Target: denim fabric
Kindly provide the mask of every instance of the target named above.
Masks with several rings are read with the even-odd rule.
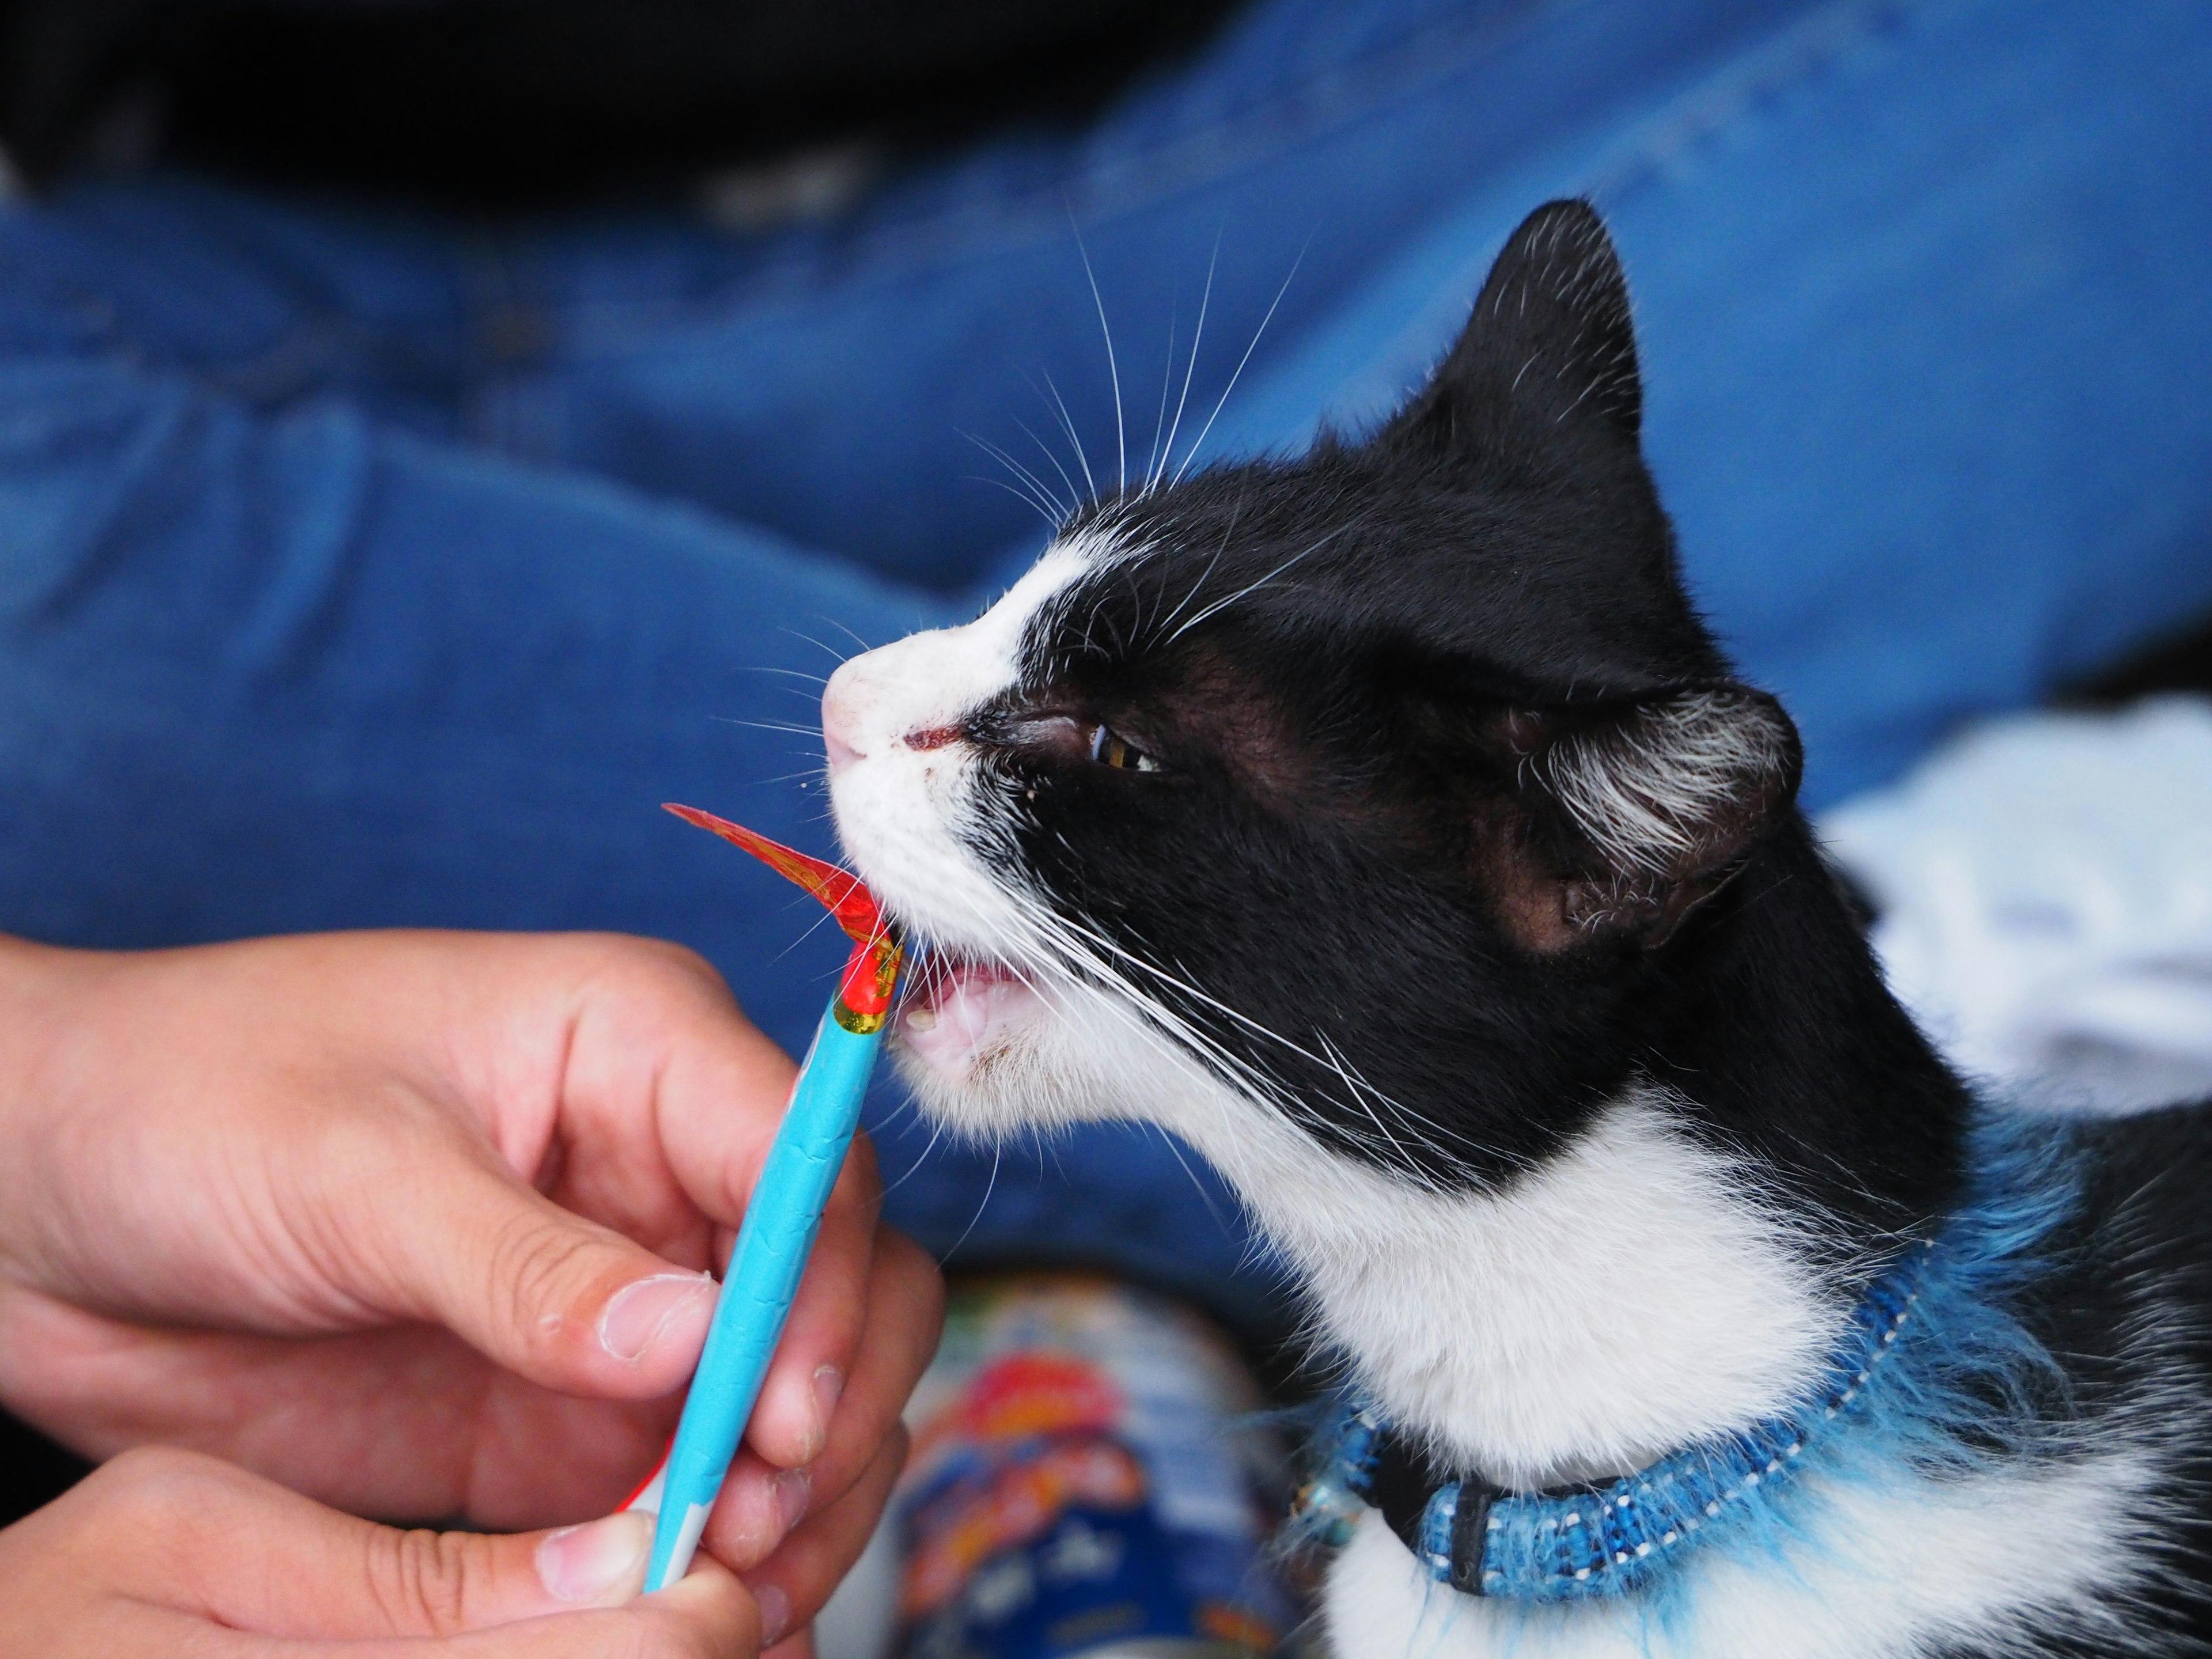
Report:
[[[1148,467],[1206,310],[1177,450],[1253,453],[1376,418],[1449,340],[1496,246],[1546,196],[1592,191],[1621,239],[1644,331],[1649,441],[1699,594],[1753,674],[1785,696],[1807,731],[1816,804],[1888,776],[1960,717],[2012,703],[2212,603],[2212,316],[2198,273],[2212,219],[2212,12],[2186,2],[1679,0],[1265,0],[1194,63],[1138,89],[1080,136],[1027,133],[881,180],[844,212],[748,234],[667,211],[489,226],[170,177],[90,187],[0,218],[0,927],[58,941],[133,946],[304,928],[395,924],[635,929],[697,945],[786,1045],[803,1043],[838,953],[775,879],[653,809],[684,799],[823,850],[811,681],[847,649],[964,615],[1036,544],[1043,527],[981,444],[1005,448],[1057,492]],[[929,1144],[887,1087],[877,1105],[895,1216],[942,1251],[1099,1259],[1248,1310],[1267,1287],[1218,1187],[1149,1132],[1103,1127],[1004,1158]]]

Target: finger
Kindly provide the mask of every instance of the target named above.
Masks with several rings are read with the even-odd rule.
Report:
[[[825,1211],[819,1233],[748,1427],[747,1442],[766,1462],[789,1469],[809,1464],[821,1455],[828,1443],[830,1425],[856,1362],[867,1313],[881,1188],[872,1145],[864,1134],[856,1137]]]
[[[567,1610],[619,1606],[635,1599],[642,1587],[652,1536],[651,1517],[629,1513],[552,1532],[506,1535],[406,1530],[375,1525],[327,1509],[259,1477],[194,1453],[150,1449],[125,1454],[91,1476],[82,1489],[116,1560],[144,1564],[177,1609],[231,1626],[277,1636],[347,1639],[447,1635]]]
[[[811,1621],[866,1548],[904,1463],[908,1441],[902,1429],[884,1441],[871,1465],[836,1503],[812,1516],[792,1533],[768,1561],[745,1577],[761,1610],[764,1639],[774,1642],[781,1629],[796,1629]]]
[[[884,1225],[877,1231],[874,1265],[868,1284],[866,1316],[853,1376],[836,1407],[829,1444],[817,1460],[799,1470],[780,1470],[749,1451],[740,1457],[710,1517],[704,1544],[724,1563],[743,1571],[760,1563],[804,1515],[833,1505],[872,1464],[885,1438],[896,1430],[905,1402],[936,1349],[942,1318],[942,1281],[932,1258],[902,1235]]]
[[[680,1388],[696,1364],[712,1316],[715,1291],[710,1277],[677,1267],[614,1231],[562,1208],[489,1159],[450,1158],[418,1170],[412,1190],[386,1212],[398,1233],[404,1282],[396,1291],[418,1316],[445,1325],[495,1363],[545,1387],[602,1398],[651,1399]]]
[[[488,1146],[475,1157],[416,1160],[442,1180],[425,1196],[429,1224],[418,1231],[409,1265],[429,1290],[424,1316],[443,1322],[503,1366],[544,1385],[602,1398],[646,1399],[672,1392],[691,1374],[711,1319],[714,1291],[696,1271],[713,1222],[733,1222],[779,1120],[793,1071],[790,1060],[742,1016],[717,974],[692,953],[647,940],[580,937],[569,942],[584,967],[558,1067],[556,1115],[566,1163],[591,1173],[561,1182],[565,1206],[540,1193]],[[696,1180],[686,1144],[719,1137],[726,1190]],[[678,1258],[672,1265],[628,1236],[648,1238]]]
[[[736,1577],[713,1563],[702,1563],[676,1585],[640,1599],[619,1611],[575,1613],[516,1624],[433,1644],[416,1641],[346,1646],[342,1659],[605,1659],[617,1653],[626,1659],[757,1659],[760,1650],[758,1614],[753,1597]]]
[[[740,1587],[722,1595],[714,1607],[694,1591],[675,1604],[655,1606],[653,1597],[622,1610],[564,1613],[447,1638],[410,1638],[325,1643],[282,1638],[210,1624],[203,1618],[118,1596],[75,1619],[70,1629],[38,1649],[41,1659],[112,1659],[120,1655],[161,1655],[165,1659],[755,1659],[759,1651],[750,1601]]]
[[[667,1037],[667,1062],[656,1079],[658,1115],[669,1166],[699,1210],[726,1227],[740,1224],[788,1097],[792,1068],[778,1054],[773,1068],[763,1062],[764,1038],[740,1018],[718,983],[716,997],[696,997]],[[750,1442],[764,1458],[781,1468],[797,1468],[818,1455],[826,1440],[828,1420],[852,1367],[863,1317],[863,1302],[881,1189],[872,1146],[859,1135],[832,1189],[807,1267],[750,1423]]]
[[[778,1469],[749,1449],[741,1449],[718,1497],[702,1539],[701,1548],[735,1571],[744,1571],[761,1563],[816,1505],[811,1468]],[[826,1505],[833,1495],[825,1492],[822,1500]]]
[[[0,1396],[18,1416],[64,1426],[74,1445],[97,1459],[144,1443],[189,1447],[244,1466],[319,1501],[350,1512],[388,1516],[468,1515],[474,1524],[499,1531],[608,1512],[665,1450],[679,1400],[609,1403],[540,1389],[505,1374],[443,1328],[410,1322],[307,1342],[278,1337],[127,1326],[0,1285]],[[34,1388],[8,1393],[9,1369],[27,1354],[45,1367]]]
[[[758,1617],[753,1597],[732,1574],[707,1563],[677,1585],[617,1610],[569,1612],[447,1637],[406,1637],[334,1641],[270,1640],[270,1634],[210,1627],[204,1620],[124,1600],[92,1654],[156,1653],[188,1659],[605,1659],[617,1653],[626,1659],[758,1659]]]
[[[749,1659],[762,1648],[762,1626],[756,1597],[737,1576],[711,1559],[700,1559],[679,1582],[643,1598],[635,1606],[643,1612],[665,1613],[699,1630],[720,1633],[725,1638],[735,1638],[732,1652],[742,1651]]]

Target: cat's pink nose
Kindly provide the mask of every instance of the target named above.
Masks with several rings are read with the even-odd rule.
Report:
[[[851,737],[854,723],[852,705],[855,693],[852,663],[841,665],[825,688],[822,703],[822,726],[829,768],[833,775],[863,757],[863,753]]]

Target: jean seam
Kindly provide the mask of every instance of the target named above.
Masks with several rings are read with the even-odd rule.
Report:
[[[1747,61],[1734,63],[1674,98],[1585,170],[1582,188],[1602,205],[1614,209],[1692,164],[1725,132],[1741,132],[1774,109],[1783,99],[1836,78],[1847,60],[1876,41],[1893,40],[1934,12],[1960,9],[1960,0],[1840,0],[1794,22],[1759,46]]]
[[[1111,159],[1084,155],[1076,139],[1070,163],[1052,184],[1029,187],[1012,199],[979,192],[915,220],[865,228],[837,245],[832,256],[839,264],[866,269],[860,284],[894,282],[995,256],[1006,246],[1035,242],[1063,232],[1070,212],[1091,222],[1118,216],[1206,186],[1236,168],[1293,150],[1328,131],[1355,125],[1392,96],[1443,87],[1515,30],[1583,8],[1592,0],[1532,0],[1531,3],[1470,23],[1437,25],[1353,65],[1339,65],[1267,99],[1267,114],[1218,112],[1203,124]],[[750,301],[769,302],[823,258],[818,243],[805,252],[770,258],[706,300],[609,301],[567,310],[564,357],[576,361],[636,349],[635,337],[712,316]],[[1453,42],[1449,62],[1439,65],[1440,41]]]

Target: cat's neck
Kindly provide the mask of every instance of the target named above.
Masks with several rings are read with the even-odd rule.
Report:
[[[1685,941],[1636,1074],[1562,1151],[1533,1169],[1479,1190],[1430,1191],[1345,1157],[1265,1157],[1248,1140],[1216,1158],[1303,1277],[1325,1337],[1352,1362],[1358,1382],[1399,1427],[1425,1439],[1448,1464],[1519,1489],[1630,1472],[1695,1439],[1752,1425],[1794,1404],[1824,1371],[1867,1277],[1908,1233],[1950,1200],[1967,1097],[1889,998],[1808,839],[1753,869],[1702,936]]]
[[[1862,1255],[1881,1252],[1955,1203],[1973,1099],[1897,1003],[1808,826],[1794,812],[1705,916],[1698,917],[1654,975],[1649,1022],[1636,1059],[1641,1070],[1692,1103],[1702,1133],[1756,1161],[1780,1202],[1813,1213]]]
[[[1427,1193],[1346,1160],[1330,1169],[1304,1159],[1249,1184],[1245,1193],[1263,1226],[1297,1268],[1328,1345],[1352,1358],[1357,1383],[1399,1428],[1426,1441],[1447,1464],[1519,1489],[1632,1471],[1690,1440],[1759,1420],[1791,1401],[1842,1336],[1852,1293],[1834,1271],[1836,1253],[1802,1231],[1803,1219],[1769,1207],[1729,1160],[1682,1133],[1677,1104],[1647,1087],[1618,1098],[1566,1152],[1498,1193]]]

